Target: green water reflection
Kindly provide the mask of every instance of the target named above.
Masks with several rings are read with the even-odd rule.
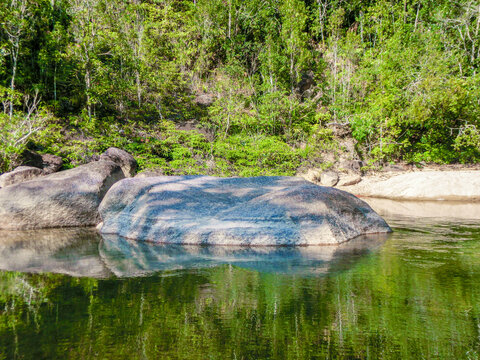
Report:
[[[85,239],[81,240],[82,256],[81,261],[96,277],[76,277],[81,266],[76,264],[74,276],[53,273],[69,262],[69,243],[60,249],[53,249],[54,261],[49,260],[47,273],[37,274],[7,271],[0,272],[0,359],[91,359],[236,359],[413,358],[478,359],[480,355],[480,231],[475,224],[416,223],[411,220],[393,223],[396,232],[383,243],[368,251],[345,254],[352,261],[342,262],[328,260],[322,261],[324,272],[314,273],[311,262],[303,263],[296,259],[286,271],[263,270],[257,266],[210,262],[208,266],[146,272],[140,277],[115,277],[111,264],[102,265],[95,257],[96,247]],[[34,267],[30,259],[28,271],[33,271],[47,262],[37,258]],[[122,259],[117,268],[128,269]],[[110,262],[123,255],[112,255]],[[100,254],[107,245],[100,245]],[[309,271],[295,271],[305,267]],[[105,265],[109,270],[100,270]]]

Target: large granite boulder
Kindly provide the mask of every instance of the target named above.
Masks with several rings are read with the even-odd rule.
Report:
[[[124,173],[125,177],[131,177],[135,176],[138,166],[136,161],[132,155],[125,151],[114,147],[110,147],[100,156],[100,160],[112,161],[120,165]]]
[[[162,243],[232,245],[315,245],[338,244],[363,234],[391,232],[389,225],[363,201],[348,193],[336,189],[318,186],[300,178],[288,177],[226,178],[201,176],[175,176],[169,177],[135,178],[123,180],[114,185],[106,195],[99,208],[103,223],[100,227],[102,233],[119,235],[128,238]]]
[[[35,167],[27,166],[21,166],[14,169],[13,171],[5,173],[0,176],[0,188],[16,184],[27,181],[44,175],[43,170]]]
[[[99,161],[80,166],[76,168],[48,175],[25,182],[0,189],[0,229],[9,229],[13,230],[43,228],[96,225],[100,220],[98,212],[98,206],[109,188],[116,182],[124,178],[123,172],[118,164],[108,161]]]

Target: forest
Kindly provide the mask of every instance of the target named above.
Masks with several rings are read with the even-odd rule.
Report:
[[[142,169],[155,169],[167,174],[264,175],[293,175],[302,167],[331,167],[343,149],[340,137],[348,137],[355,145],[348,157],[362,160],[366,170],[401,161],[411,163],[478,163],[480,159],[480,3],[472,0],[352,0],[2,0],[0,6],[0,172],[8,171],[20,164],[24,149],[60,155],[68,168],[87,162],[112,145],[133,153]]]

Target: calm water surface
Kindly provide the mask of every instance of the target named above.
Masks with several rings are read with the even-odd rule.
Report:
[[[478,220],[469,219],[469,211],[460,219],[455,217],[455,210],[450,208],[450,217],[422,218],[389,213],[385,216],[396,232],[390,236],[358,239],[341,247],[305,248],[211,248],[163,246],[132,242],[114,237],[101,238],[91,230],[79,229],[14,233],[0,233],[0,316],[0,359],[335,359],[339,358],[432,359],[480,359],[480,228]]]

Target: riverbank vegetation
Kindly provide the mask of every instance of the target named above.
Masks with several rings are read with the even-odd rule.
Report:
[[[20,163],[20,155],[25,148],[61,155],[69,166],[87,162],[111,145],[132,152],[142,168],[157,168],[168,174],[180,173],[233,175],[294,174],[302,166],[331,166],[342,150],[339,132],[355,144],[355,149],[346,155],[352,159],[363,159],[366,166],[377,166],[394,161],[452,163],[479,162],[480,152],[480,6],[473,0],[446,1],[410,0],[351,1],[333,0],[129,0],[8,0],[0,3],[0,171],[7,171]],[[333,159],[324,156],[336,154]]]

